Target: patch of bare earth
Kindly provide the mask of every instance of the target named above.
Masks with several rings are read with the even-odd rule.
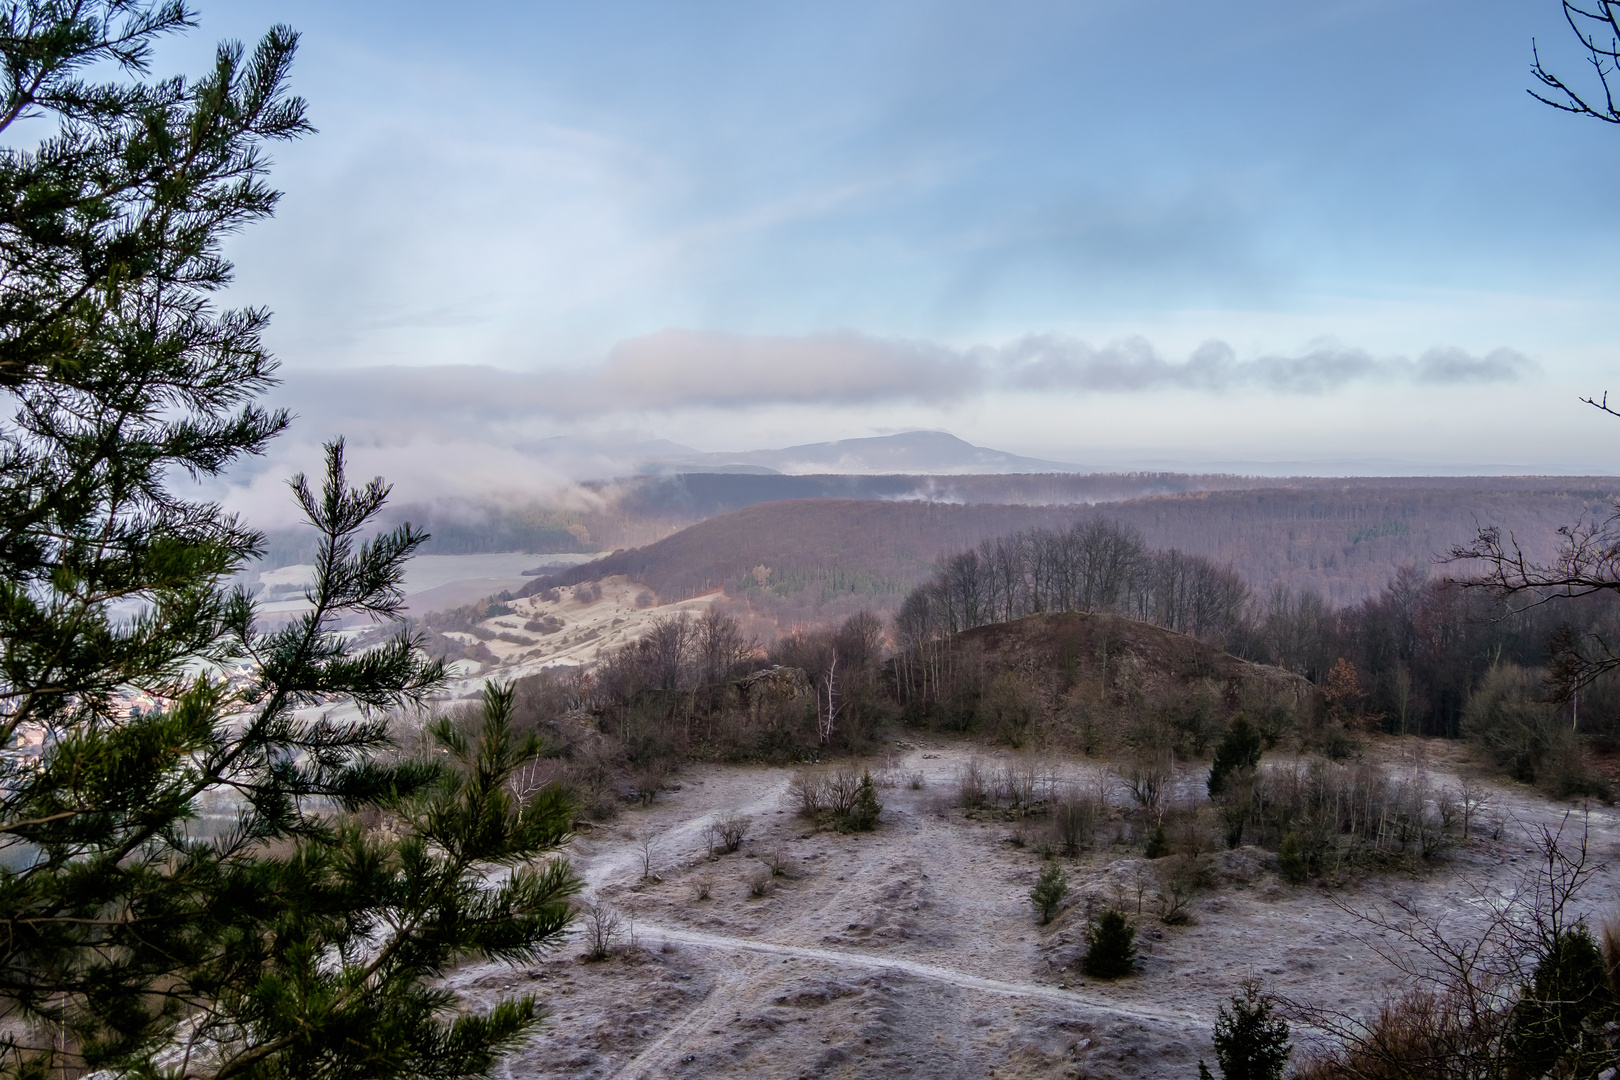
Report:
[[[595,897],[614,905],[627,920],[617,953],[605,962],[585,963],[580,943],[531,968],[482,965],[458,971],[451,980],[474,1004],[484,995],[525,989],[537,993],[553,1017],[501,1067],[509,1077],[1191,1077],[1208,1044],[1216,1008],[1249,976],[1288,996],[1348,1007],[1370,1007],[1402,986],[1343,904],[1368,908],[1398,898],[1446,912],[1460,934],[1478,917],[1484,889],[1512,887],[1533,860],[1533,831],[1581,809],[1548,802],[1526,789],[1498,784],[1472,830],[1437,867],[1367,877],[1348,890],[1282,884],[1270,854],[1248,847],[1218,855],[1220,886],[1197,897],[1191,926],[1162,926],[1145,898],[1140,918],[1138,975],[1112,983],[1085,978],[1072,965],[1082,950],[1084,894],[1134,906],[1149,867],[1140,855],[1100,834],[1092,851],[1065,863],[1076,902],[1048,928],[1037,925],[1028,898],[1040,856],[1008,843],[1008,823],[969,820],[951,806],[956,772],[976,748],[943,743],[907,748],[888,775],[922,774],[923,787],[886,786],[882,824],[876,833],[849,835],[812,831],[788,803],[789,770],[758,767],[695,767],[651,809],[633,813],[578,840],[574,856]],[[1436,792],[1457,781],[1460,764],[1443,745],[1407,740],[1373,750],[1392,771],[1425,774]],[[704,827],[724,812],[747,814],[753,823],[739,851],[710,858]],[[1620,827],[1612,808],[1588,807],[1593,853],[1612,862]],[[1587,901],[1598,908],[1620,892],[1612,865],[1591,884]],[[1073,760],[1056,766],[1081,782],[1101,766]],[[1203,777],[1196,767],[1179,779],[1183,797],[1191,797]],[[650,876],[644,877],[644,840],[650,837]]]

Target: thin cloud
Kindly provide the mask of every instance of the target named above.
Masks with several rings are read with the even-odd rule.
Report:
[[[1333,345],[1317,347],[1297,355],[1264,355],[1251,360],[1239,360],[1231,347],[1220,340],[1203,343],[1185,361],[1169,361],[1141,337],[1097,347],[1076,338],[1047,335],[1026,337],[1000,349],[979,350],[985,364],[999,369],[1007,386],[1023,390],[1068,390],[1074,392],[1140,392],[1166,388],[1218,392],[1254,388],[1286,393],[1318,394],[1358,382],[1417,382],[1432,385],[1456,385],[1515,381],[1537,373],[1538,365],[1514,349],[1502,347],[1478,357],[1456,347],[1433,347],[1414,361],[1404,357],[1376,357],[1364,350]]]

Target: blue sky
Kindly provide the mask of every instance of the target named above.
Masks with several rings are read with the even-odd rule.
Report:
[[[304,34],[294,82],[321,133],[277,152],[281,213],[233,242],[240,301],[270,305],[304,447],[340,427],[380,451],[413,439],[472,447],[573,432],[637,432],[722,450],[931,427],[1018,452],[1106,467],[1226,467],[1259,471],[1612,471],[1620,429],[1574,399],[1606,387],[1617,366],[1620,129],[1556,113],[1527,96],[1532,36],[1552,66],[1579,73],[1556,2],[1334,2],[1205,5],[868,3],[499,4],[245,3],[203,5],[200,29],[162,55],[168,66],[194,69],[213,42],[286,21]],[[515,373],[527,390],[488,402],[475,431],[434,411],[462,364]],[[391,419],[320,389],[334,371],[386,365]],[[1330,377],[1277,381],[1254,373],[1349,354],[1367,361]],[[1083,373],[1034,386],[1020,366],[1035,350],[1046,365],[1084,354]],[[1185,366],[1206,346],[1226,350],[1229,378],[1193,379]],[[1435,349],[1471,360],[1456,378],[1419,376]],[[698,390],[659,398],[642,375],[676,371]],[[1097,356],[1125,358],[1129,379],[1093,377]],[[839,351],[855,340],[884,377]],[[830,347],[824,385],[802,375]]]

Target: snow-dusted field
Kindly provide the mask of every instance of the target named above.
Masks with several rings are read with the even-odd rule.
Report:
[[[1140,974],[1113,984],[1090,980],[1066,965],[1078,954],[1084,916],[1078,904],[1050,927],[1038,927],[1028,900],[1040,857],[1008,843],[1012,825],[971,821],[949,808],[957,769],[974,753],[994,761],[993,752],[950,741],[898,748],[890,775],[923,774],[920,791],[903,784],[883,788],[883,824],[871,835],[813,832],[787,799],[790,770],[760,767],[693,767],[651,810],[633,811],[577,840],[572,852],[595,897],[613,903],[633,926],[634,944],[604,963],[583,963],[579,942],[533,967],[472,966],[451,979],[473,1001],[496,989],[536,991],[554,1018],[496,1074],[513,1077],[1121,1077],[1194,1076],[1199,1055],[1207,1058],[1214,1012],[1245,978],[1259,976],[1275,991],[1332,1005],[1372,1006],[1404,984],[1366,944],[1367,929],[1333,901],[1366,907],[1396,897],[1453,913],[1459,933],[1475,918],[1479,886],[1510,887],[1528,866],[1533,828],[1558,822],[1575,807],[1548,802],[1523,787],[1497,785],[1485,817],[1503,821],[1502,840],[1483,825],[1435,869],[1371,877],[1337,893],[1280,883],[1269,855],[1250,847],[1219,855],[1220,885],[1198,897],[1194,925],[1166,927],[1154,919],[1150,895],[1140,921]],[[1132,901],[1143,858],[1107,843],[1067,865],[1072,891]],[[1456,746],[1408,740],[1373,748],[1392,770],[1424,769],[1435,790],[1457,781]],[[709,861],[703,827],[724,811],[748,814],[754,825],[741,851]],[[1613,862],[1620,830],[1613,808],[1588,807],[1594,854]],[[795,868],[762,898],[750,897],[749,883],[777,851]],[[1620,896],[1613,866],[1606,867],[1585,895],[1599,908]],[[642,839],[650,837],[654,880],[642,881]],[[1079,780],[1097,766],[1069,761],[1057,768]],[[1182,777],[1188,792],[1201,780],[1201,770]],[[695,899],[703,879],[710,881],[710,900]]]

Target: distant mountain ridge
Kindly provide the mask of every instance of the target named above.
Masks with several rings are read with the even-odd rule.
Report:
[[[989,475],[1087,472],[1085,467],[1071,463],[1026,457],[976,445],[943,431],[917,431],[897,434],[738,452],[704,452],[666,440],[618,441],[611,438],[560,436],[520,445],[518,449],[577,479],[604,479],[614,476],[694,473],[891,475]]]

